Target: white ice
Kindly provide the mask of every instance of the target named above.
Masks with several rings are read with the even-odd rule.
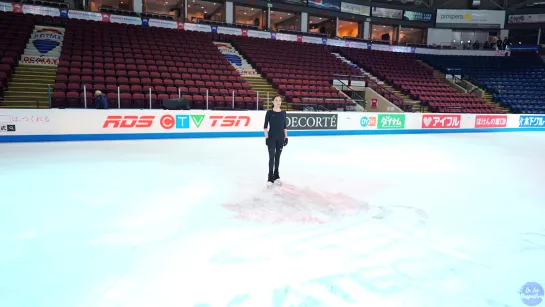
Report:
[[[545,283],[545,133],[350,136],[346,137],[293,137],[282,154],[280,173],[285,186],[265,189],[268,156],[263,138],[21,144],[0,144],[0,306],[5,307],[284,307],[359,306],[440,307],[525,306],[518,291],[527,282]],[[348,214],[338,214],[347,203],[361,208]],[[313,223],[311,217],[321,218],[328,223]]]

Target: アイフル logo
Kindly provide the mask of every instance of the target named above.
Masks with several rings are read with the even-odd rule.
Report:
[[[440,128],[459,128],[461,121],[461,115],[422,115],[422,128],[433,128],[431,129]]]

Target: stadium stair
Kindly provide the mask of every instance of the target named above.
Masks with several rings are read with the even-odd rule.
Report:
[[[253,90],[259,93],[259,100],[264,102],[264,109],[272,109],[272,100],[278,93],[267,80],[260,76],[247,76],[243,78],[249,84],[252,89]],[[282,104],[282,109],[287,110],[292,110],[291,106],[287,106],[287,104]]]
[[[19,65],[16,69],[12,77],[4,94],[4,102],[0,107],[3,108],[49,108],[49,86],[51,86],[51,92],[52,90],[55,79],[57,67],[53,67],[33,65]]]
[[[359,70],[362,74],[362,75],[378,84],[383,84],[383,82],[374,76],[370,73],[366,71],[362,68],[352,62],[338,53],[332,53],[336,58],[345,63]]]
[[[263,102],[265,109],[272,108],[272,100],[278,93],[267,80],[262,77],[257,71],[231,43],[225,42],[213,42],[219,50],[229,61],[232,65],[250,86],[252,90],[259,93],[259,100]],[[291,110],[291,108],[287,108],[286,104],[282,104],[282,108]],[[257,97],[251,97],[255,99]]]
[[[423,113],[427,113],[427,107],[421,106],[420,101],[414,100],[409,97],[401,92],[397,90],[387,83],[373,75],[341,55],[337,53],[331,53],[335,56],[340,60],[354,67],[360,71],[364,76],[373,81],[378,85],[383,87],[389,91],[403,98],[403,104],[407,103],[412,105],[412,111],[419,111]]]
[[[510,112],[508,108],[504,108],[498,103],[494,101],[493,102],[492,96],[483,89],[479,87],[477,88],[481,89],[485,93],[483,98],[487,104],[488,103],[495,105],[497,109],[499,109],[506,113],[510,113]],[[442,72],[438,70],[434,67],[421,60],[417,60],[417,62],[418,62],[425,66],[431,68],[429,69],[433,69],[433,73],[435,78],[442,81],[446,80],[446,75]],[[450,85],[449,83],[445,82],[446,83]]]

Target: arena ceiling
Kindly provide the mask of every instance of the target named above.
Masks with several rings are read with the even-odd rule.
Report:
[[[406,10],[413,8],[421,10],[422,9],[428,9],[432,10],[439,9],[477,9],[500,10],[505,10],[512,11],[520,9],[545,8],[545,0],[462,0],[371,0],[360,0],[356,2],[366,5],[374,6],[372,4],[383,6],[381,7],[400,8]]]

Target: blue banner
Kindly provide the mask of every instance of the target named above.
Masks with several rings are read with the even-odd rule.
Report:
[[[514,46],[510,46],[509,49],[511,51],[539,51],[539,46],[535,45],[512,45]]]
[[[322,9],[336,11],[340,11],[341,9],[341,1],[339,0],[308,0],[308,6]]]
[[[403,20],[415,21],[430,22],[432,21],[432,13],[428,13],[412,11],[405,11],[403,16]]]
[[[536,127],[545,128],[545,116],[531,116],[521,115],[519,121],[519,127],[521,128],[525,128]]]

